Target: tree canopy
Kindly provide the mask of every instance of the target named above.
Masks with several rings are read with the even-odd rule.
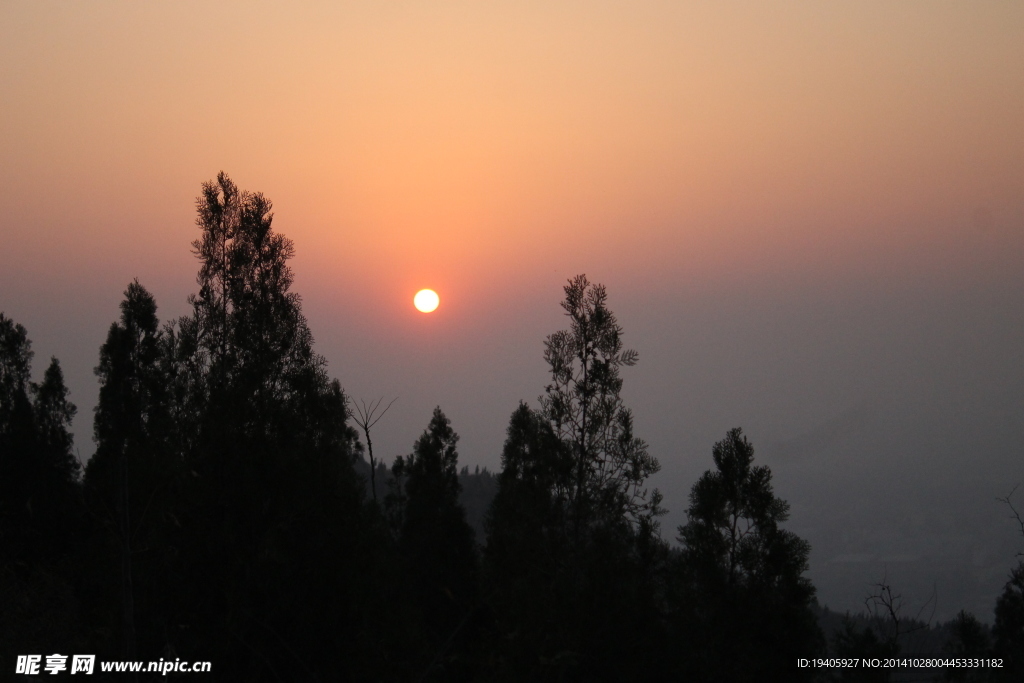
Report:
[[[679,526],[681,615],[695,647],[695,666],[708,677],[739,681],[763,680],[770,672],[781,670],[788,662],[820,652],[825,643],[810,609],[816,590],[804,574],[808,568],[809,544],[780,526],[789,516],[789,504],[774,495],[769,468],[753,464],[755,450],[739,428],[732,430],[714,446],[712,456],[716,468],[704,473],[691,490],[687,524]],[[811,673],[793,671],[792,680]]]
[[[522,402],[511,416],[503,453],[499,487],[487,520],[488,537],[485,558],[485,583],[495,620],[495,648],[501,656],[491,675],[512,680],[588,680],[605,675],[627,680],[656,674],[662,659],[654,645],[663,639],[657,616],[659,558],[666,554],[656,534],[661,494],[646,489],[646,479],[660,468],[644,441],[633,435],[632,414],[622,401],[620,369],[637,363],[639,354],[622,346],[622,330],[607,305],[607,291],[581,275],[567,282],[562,306],[570,322],[569,329],[552,334],[546,339],[544,358],[552,375],[536,411]]]
[[[660,536],[661,493],[649,484],[661,465],[634,429],[633,415],[622,396],[624,370],[637,364],[640,355],[626,346],[606,288],[579,275],[566,282],[561,303],[568,325],[545,338],[543,358],[551,377],[535,405],[520,401],[510,415],[497,476],[459,471],[459,435],[439,406],[412,447],[388,469],[374,457],[370,437],[381,402],[362,404],[355,420],[340,382],[329,376],[293,285],[294,243],[275,229],[270,199],[238,188],[223,172],[202,187],[196,202],[197,287],[186,315],[160,324],[156,299],[137,279],[129,284],[98,355],[99,400],[92,419],[96,452],[81,473],[69,426],[77,413],[55,357],[34,383],[28,331],[0,313],[0,643],[21,652],[95,652],[100,660],[209,660],[229,680],[645,681],[650,680],[749,681],[811,679],[815,670],[794,663],[827,651],[815,614],[815,590],[807,576],[810,544],[783,527],[791,513],[742,430],[733,428],[711,450],[713,466],[696,481],[675,545]],[[966,613],[955,623],[949,652],[1003,656],[1007,667],[993,675],[1016,681],[1024,639],[1024,572],[1018,566],[998,598],[992,632]],[[833,653],[892,654],[895,645],[851,623],[832,640]],[[362,427],[370,459],[366,465],[354,425]],[[390,491],[378,504],[376,478]]]
[[[620,368],[634,365],[640,359],[637,351],[623,348],[621,327],[607,305],[607,292],[603,285],[591,284],[584,275],[577,275],[564,287],[565,297],[561,304],[570,322],[570,328],[550,334],[545,342],[544,358],[550,368],[551,380],[540,399],[541,412],[565,447],[572,461],[571,472],[556,483],[556,493],[567,505],[573,520],[574,534],[578,536],[585,527],[595,522],[627,519],[634,524],[651,523],[660,510],[661,497],[657,490],[647,493],[645,480],[660,469],[657,459],[651,456],[644,441],[634,436],[632,414],[622,401]]]

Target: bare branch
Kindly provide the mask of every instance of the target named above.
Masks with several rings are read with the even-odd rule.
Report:
[[[1024,535],[1024,518],[1019,510],[1015,506],[1012,501],[1012,497],[1016,491],[1020,486],[1020,484],[1016,484],[1006,497],[1002,498],[996,497],[997,501],[1005,504],[1010,508],[1011,514],[1011,518],[1016,520],[1022,535]],[[1019,556],[1024,557],[1024,551],[1016,553]]]
[[[370,401],[368,405],[363,399],[357,404],[350,398],[350,402],[355,411],[353,418],[357,425],[362,428],[366,439],[371,470],[371,488],[374,501],[377,502],[377,496],[375,480],[376,470],[376,463],[373,453],[370,429],[383,417],[398,398],[392,399],[383,410],[379,411],[383,396],[374,401]]]
[[[1022,518],[1021,512],[1017,510],[1012,501],[1012,497],[1021,484],[1016,484],[1007,496],[1003,498],[996,497],[996,500],[1005,504],[1010,508],[1012,514],[1012,518],[1016,520],[1022,534],[1024,536],[1024,518]]]
[[[382,403],[383,396],[375,401],[372,401],[368,404],[361,400],[359,404],[350,399],[352,405],[356,412],[353,418],[357,425],[365,430],[372,428],[386,413],[397,399],[397,397],[387,404],[381,412],[377,415],[377,411]]]
[[[891,635],[882,634],[894,647],[899,647],[906,636],[929,627],[932,621],[937,604],[937,591],[934,586],[931,595],[918,611],[916,617],[908,619],[903,618],[904,599],[902,595],[894,592],[892,585],[887,581],[887,571],[881,580],[872,584],[874,590],[863,600],[870,616],[889,626],[883,630],[891,630]],[[931,613],[926,621],[921,618],[930,605]]]
[[[915,630],[927,628],[932,623],[937,607],[937,586],[933,583],[933,590],[931,595],[918,612],[915,618],[919,623],[920,621],[922,625],[911,630]],[[922,620],[921,617],[930,604],[931,606],[931,611],[927,620]]]
[[[864,603],[869,613],[875,617],[891,623],[894,631],[890,640],[893,644],[897,643],[900,633],[900,613],[902,609],[902,595],[894,593],[891,586],[887,581],[887,570],[881,580],[872,584],[875,590],[864,599]]]

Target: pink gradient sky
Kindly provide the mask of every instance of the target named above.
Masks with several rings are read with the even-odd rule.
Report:
[[[777,445],[868,404],[893,439],[874,438],[865,467],[918,436],[947,450],[935,482],[964,480],[963,434],[1021,435],[1024,260],[1024,6],[1015,2],[391,2],[41,2],[0,4],[0,309],[29,328],[40,371],[50,353],[61,358],[80,411],[75,427],[83,458],[91,452],[91,411],[98,390],[91,369],[125,286],[136,276],[155,294],[163,320],[183,313],[194,284],[194,199],[201,183],[225,169],[242,188],[264,192],[276,205],[275,226],[296,242],[296,282],[319,347],[348,391],[358,397],[401,396],[375,439],[387,457],[407,451],[439,403],[463,435],[463,462],[497,467],[506,419],[519,398],[533,400],[544,388],[541,340],[563,324],[558,304],[565,279],[581,271],[604,284],[642,364],[625,379],[641,431],[664,463],[670,529],[680,521],[692,479],[710,464],[710,444],[736,423]],[[806,482],[855,465],[790,465],[773,463],[794,504],[816,510]],[[984,494],[1019,471],[1020,447],[974,470]],[[422,286],[438,290],[442,307],[428,318],[412,310],[411,295]],[[950,394],[979,409],[974,418],[942,398]],[[923,433],[956,423],[959,436]],[[905,464],[909,472],[928,456],[924,447]]]

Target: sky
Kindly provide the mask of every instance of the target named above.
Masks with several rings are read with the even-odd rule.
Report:
[[[439,404],[459,431],[461,464],[498,469],[507,419],[520,400],[535,403],[547,380],[542,340],[566,324],[559,305],[565,280],[581,272],[608,287],[609,301],[641,363],[624,372],[624,395],[663,469],[652,482],[665,493],[664,536],[684,522],[690,487],[711,463],[711,447],[730,427],[742,426],[793,508],[789,527],[812,542],[811,573],[823,604],[858,611],[871,583],[884,577],[903,591],[910,609],[948,620],[963,606],[986,619],[1024,541],[997,500],[1024,478],[1024,7],[1016,2],[487,2],[72,2],[4,0],[0,10],[0,310],[29,329],[39,376],[51,354],[60,358],[79,413],[73,426],[81,459],[89,458],[98,351],[128,283],[136,277],[155,295],[164,321],[185,313],[198,266],[190,250],[199,185],[225,170],[241,188],[265,193],[275,204],[275,228],[296,242],[295,284],[321,354],[352,398],[399,398],[374,431],[375,452],[389,460],[409,450]],[[429,316],[414,311],[411,296],[423,286],[438,290],[442,305]]]

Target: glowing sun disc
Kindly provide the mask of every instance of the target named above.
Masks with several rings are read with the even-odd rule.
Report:
[[[417,309],[422,312],[427,313],[434,311],[439,306],[439,297],[436,292],[430,289],[423,289],[416,293],[414,300],[414,304]]]

